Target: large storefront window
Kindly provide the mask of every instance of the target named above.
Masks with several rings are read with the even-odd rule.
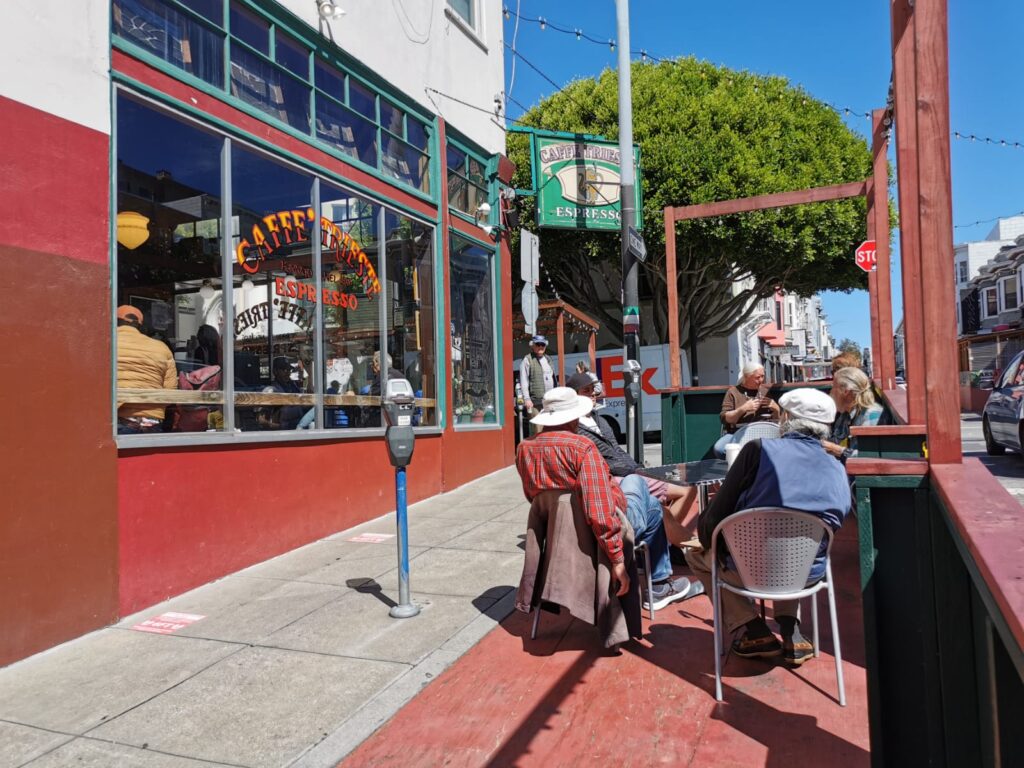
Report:
[[[233,216],[239,227],[234,243],[237,267],[242,283],[235,293],[234,341],[236,425],[243,430],[290,430],[298,428],[309,410],[313,412],[315,384],[314,342],[316,283],[312,269],[312,177],[300,174],[236,144],[232,153]]]
[[[329,184],[322,184],[321,189],[321,205],[323,249],[322,266],[324,293],[324,383],[326,408],[324,423],[325,428],[381,427],[380,399],[386,366],[380,356],[380,326],[379,231],[381,206]]]
[[[452,359],[453,363],[452,396],[456,424],[483,423],[496,423],[496,350],[495,346],[493,256],[492,251],[452,235],[450,267]]]
[[[116,230],[117,252],[117,329],[115,342],[118,434],[218,431],[223,426],[221,366],[224,352],[221,306],[221,185],[220,160],[225,142],[221,137],[122,97],[117,104]]]
[[[387,349],[397,373],[409,380],[417,397],[424,399],[414,414],[414,425],[438,425],[437,408],[435,344],[436,313],[434,304],[433,255],[433,230],[424,224],[388,210],[385,216],[387,275]]]
[[[390,374],[410,378],[418,394],[415,426],[438,426],[433,227],[219,134],[204,129],[122,92],[117,96],[117,176],[118,432],[124,435],[219,431],[278,434],[299,430],[380,428],[382,384]],[[229,155],[230,175],[222,179],[221,168]],[[222,210],[221,200],[231,196],[231,213]],[[230,360],[233,376],[224,377],[225,360]],[[225,328],[230,306],[234,325]]]

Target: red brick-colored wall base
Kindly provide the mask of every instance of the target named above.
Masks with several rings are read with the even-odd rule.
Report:
[[[116,453],[111,427],[111,352],[109,274],[109,139],[106,135],[0,97],[0,112],[4,117],[4,141],[0,143],[0,206],[8,214],[0,219],[0,261],[4,269],[0,301],[1,374],[6,401],[0,411],[3,474],[0,510],[0,666],[108,624],[117,617]]]

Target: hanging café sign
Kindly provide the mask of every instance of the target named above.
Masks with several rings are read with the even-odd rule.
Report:
[[[306,225],[315,219],[314,209],[309,208],[286,210],[270,214],[256,221],[251,228],[251,238],[242,238],[236,248],[236,259],[243,270],[251,275],[259,272],[263,262],[282,246],[310,241]],[[332,254],[335,263],[348,265],[362,281],[363,293],[368,297],[381,293],[381,284],[369,259],[361,247],[351,236],[325,217],[320,217],[321,251],[325,263]]]
[[[554,136],[538,133],[534,137],[534,187],[537,191],[537,226],[575,229],[617,231],[621,230],[621,157],[617,143],[595,139],[575,139],[569,134]],[[638,229],[642,227],[642,212],[640,186],[638,182],[635,186],[635,205]],[[639,148],[634,146],[634,167],[639,168]]]

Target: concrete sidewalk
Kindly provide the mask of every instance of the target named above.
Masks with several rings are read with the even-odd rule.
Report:
[[[412,599],[424,608],[419,616],[404,620],[390,619],[387,609],[398,599],[395,538],[374,544],[346,541],[361,533],[395,534],[393,513],[253,567],[131,616],[117,624],[0,670],[0,766],[42,768],[61,766],[138,766],[146,768],[183,768],[218,765],[260,768],[334,766],[510,613],[522,565],[522,543],[528,509],[513,467],[409,507]],[[203,617],[169,634],[139,631],[132,627],[171,611]]]

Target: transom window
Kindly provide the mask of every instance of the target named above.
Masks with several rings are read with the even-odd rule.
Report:
[[[236,100],[300,133],[308,135],[333,152],[373,169],[425,195],[432,195],[430,172],[431,126],[425,116],[415,115],[394,100],[385,97],[333,60],[333,53],[301,39],[301,31],[286,31],[275,19],[243,0],[231,0],[226,9],[223,0],[114,0],[112,4],[112,29],[116,40],[135,52],[139,50],[224,91]],[[473,15],[474,3],[470,0],[468,14]]]
[[[472,216],[482,202],[486,202],[488,198],[488,191],[486,173],[486,164],[479,156],[472,154],[456,142],[449,140],[446,149],[447,178],[450,207]]]

